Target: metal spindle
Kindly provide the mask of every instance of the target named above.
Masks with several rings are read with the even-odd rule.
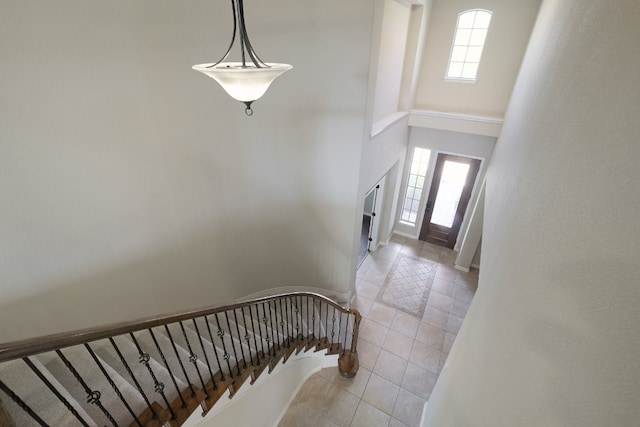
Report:
[[[319,332],[317,336],[316,333],[316,327],[315,329],[316,323],[316,312],[317,312],[316,308],[317,308],[315,300],[314,299],[312,306],[313,306],[312,319],[311,317],[312,323],[312,333],[315,339],[316,337],[316,340],[318,335],[319,337]]]
[[[180,399],[182,403],[181,408],[185,408],[188,406],[182,395],[182,394],[177,384],[175,377],[161,348],[152,330],[153,329],[148,329],[153,341],[160,356],[169,374],[173,384]]]
[[[201,334],[195,318],[192,320],[198,336],[198,339],[200,343],[206,363],[206,365],[210,374],[210,377],[213,384],[214,379],[214,375],[212,371],[211,367]]]
[[[245,333],[245,340],[246,338],[249,354],[250,362],[252,366],[255,366],[255,363],[253,357],[251,353],[251,337],[250,332],[252,332],[248,329],[246,319],[246,315],[244,311],[244,305],[241,309],[242,316]],[[257,344],[255,348],[256,355],[256,357],[258,353]],[[254,335],[254,343],[255,341],[255,333]]]
[[[80,415],[76,410],[68,401],[53,385],[31,361],[28,357],[22,359],[31,369],[38,377],[63,404],[79,421],[83,426],[88,427],[88,424],[84,421]]]
[[[273,325],[270,318],[270,315],[268,319],[266,312],[265,303],[262,303],[263,313],[263,319],[265,326],[265,331],[267,336],[268,337],[264,339],[269,343],[270,347],[267,349],[270,355],[272,352],[275,357],[275,341],[273,338],[273,329],[269,329],[269,324]]]
[[[165,330],[169,339],[175,355],[177,359],[190,389],[192,398],[196,396],[195,390],[187,373],[182,361],[180,357],[176,346],[170,331],[168,325],[164,325]]]
[[[329,305],[327,304],[322,304],[326,306],[326,311],[325,309],[326,314],[325,319],[325,339],[326,337],[328,342],[329,321]]]
[[[121,362],[132,379],[138,391],[141,395],[152,414],[152,417],[155,421],[159,416],[149,401],[144,391],[137,380],[127,362],[120,350],[116,344],[113,338],[109,338],[110,342],[114,348]]]
[[[229,370],[229,376],[233,379],[234,377],[231,366],[230,361],[230,357],[231,357],[226,348],[226,345],[224,339],[224,330],[221,328],[220,323],[218,316],[218,313],[214,313],[214,315],[218,329],[217,334],[220,339],[222,343],[223,349],[224,355],[223,353],[223,358],[226,362],[227,366]]]
[[[266,338],[262,333],[260,318],[259,309],[259,305],[256,305],[256,317],[258,325],[258,330],[260,337],[261,345],[263,356],[263,360],[266,358],[267,352],[265,348],[265,342],[268,342],[268,333]],[[266,333],[266,327],[265,329],[265,335]]]
[[[235,344],[232,333],[233,331],[230,325],[229,317],[228,315],[228,311],[224,312],[229,333],[230,341],[231,341],[231,345],[236,363],[237,371],[237,375],[240,376],[241,374],[241,369]]]
[[[343,356],[346,352],[347,348],[347,338],[349,327],[349,322],[350,316],[347,312],[346,319],[345,336],[344,341]],[[351,349],[351,347],[348,348]]]
[[[277,351],[281,351],[280,340],[280,334],[278,331],[277,316],[276,309],[276,305],[275,301],[271,300],[273,301],[268,301],[270,320],[271,318],[271,327],[273,332],[274,330],[275,337],[274,342],[277,346]],[[274,322],[274,316],[275,318],[275,329],[273,324]],[[272,310],[271,303],[273,303],[273,308]]]
[[[249,320],[250,320],[252,335],[253,333],[254,346],[256,354],[256,364],[260,364],[260,351],[258,347],[257,338],[257,336],[255,330],[255,323],[253,317],[252,309],[252,305],[248,305],[249,313]],[[252,359],[252,364],[253,362],[253,357]]]
[[[293,305],[290,298],[284,300],[289,302],[285,302],[285,310],[288,321],[287,331],[289,335],[288,340],[289,346],[296,341],[297,337],[295,337],[293,332],[294,328],[294,314]],[[294,300],[295,302],[295,297]]]
[[[49,427],[49,425],[43,421],[41,417],[29,406],[14,392],[2,381],[0,379],[0,389],[4,391],[12,400],[34,420],[42,427]]]
[[[97,406],[103,413],[108,419],[114,427],[119,427],[116,421],[106,408],[103,405],[100,400],[101,394],[98,390],[92,390],[88,386],[84,380],[70,362],[63,354],[60,350],[56,350],[56,353],[63,362],[64,364],[78,382],[84,389],[87,394],[87,403],[93,404]]]
[[[177,418],[177,414],[175,413],[168,400],[164,392],[165,384],[157,380],[157,378],[151,367],[150,362],[151,358],[148,352],[144,352],[133,333],[129,333],[130,336],[138,351],[139,355],[139,362],[145,366],[153,382],[154,386],[154,391],[160,395],[164,401],[171,415],[171,419],[173,420]]]
[[[296,346],[299,339],[300,335],[300,331],[301,325],[300,327],[302,312],[301,314],[300,309],[298,303],[298,297],[294,297],[294,301],[295,323],[295,338]],[[302,304],[300,299],[300,301],[300,308]],[[292,328],[294,328],[293,323],[292,324]]]
[[[280,310],[280,321],[279,323],[282,334],[282,347],[286,346],[285,345],[285,340],[287,340],[287,348],[288,346],[288,340],[287,333],[285,333],[286,316],[287,315],[283,313],[282,303],[282,299],[278,299],[273,301],[276,308],[276,317],[277,315],[277,308],[279,304]]]
[[[84,346],[91,356],[109,383],[116,394],[122,402],[138,426],[144,427],[124,397],[119,389],[106,370],[101,362],[88,343],[85,343]]]
[[[220,373],[220,377],[221,381],[225,381],[225,377],[220,361],[215,343],[211,329],[210,324],[206,316],[204,317],[206,326],[210,337],[212,346],[218,367]],[[213,386],[213,390],[217,390],[217,385],[214,378],[212,376]]]
[[[202,389],[205,394],[206,400],[210,397],[207,390],[199,368],[197,363],[198,359],[197,355],[193,351],[190,343],[183,323],[180,321],[178,323],[181,329],[188,350],[190,355],[189,361],[193,364],[199,379],[202,386]]]
[[[333,346],[334,342],[335,330],[336,316],[335,318],[336,312],[335,314],[336,310],[334,306],[333,309],[332,320],[331,339],[331,346]]]
[[[237,316],[236,310],[233,310],[234,319],[236,324],[236,328],[238,335],[239,346],[240,346],[242,358],[244,364],[244,368],[247,369],[247,365],[243,347],[242,344],[242,339],[240,331],[240,327]],[[245,326],[245,336],[244,338],[248,341],[249,341],[248,337],[248,333],[246,330],[246,323]]]

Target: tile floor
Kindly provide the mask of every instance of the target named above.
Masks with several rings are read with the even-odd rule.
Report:
[[[477,288],[478,270],[466,273],[454,269],[455,252],[435,245],[394,235],[389,244],[370,254],[358,269],[354,306],[363,316],[358,347],[360,370],[354,379],[341,378],[336,368],[324,369],[308,378],[281,421],[280,427],[325,426],[389,426],[398,427],[419,425],[424,404],[429,397]],[[421,316],[412,315],[376,300],[388,284],[390,273],[402,260],[408,280],[415,280],[416,275],[424,276],[424,260],[432,261],[432,271],[425,283],[424,296],[426,303]],[[415,269],[413,276],[411,264],[409,257],[413,257]]]

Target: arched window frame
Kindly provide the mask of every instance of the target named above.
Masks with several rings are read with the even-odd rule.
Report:
[[[489,10],[481,9],[470,9],[459,13],[457,21],[445,77],[445,80],[471,82],[475,82],[477,78],[477,74],[483,51],[493,12]]]

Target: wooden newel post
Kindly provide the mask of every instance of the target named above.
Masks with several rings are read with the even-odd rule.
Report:
[[[356,309],[351,309],[348,311],[355,315],[351,348],[352,349],[344,351],[339,357],[338,362],[338,368],[341,375],[346,378],[351,378],[355,376],[359,368],[359,363],[357,351],[357,343],[360,323],[362,316]]]

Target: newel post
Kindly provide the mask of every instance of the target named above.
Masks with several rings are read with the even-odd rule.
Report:
[[[338,361],[338,368],[341,375],[346,378],[351,378],[355,376],[359,368],[359,362],[357,352],[357,343],[360,323],[362,316],[356,309],[350,309],[349,313],[355,315],[351,346],[350,350],[346,350],[346,342],[345,345],[345,350],[340,355]]]

